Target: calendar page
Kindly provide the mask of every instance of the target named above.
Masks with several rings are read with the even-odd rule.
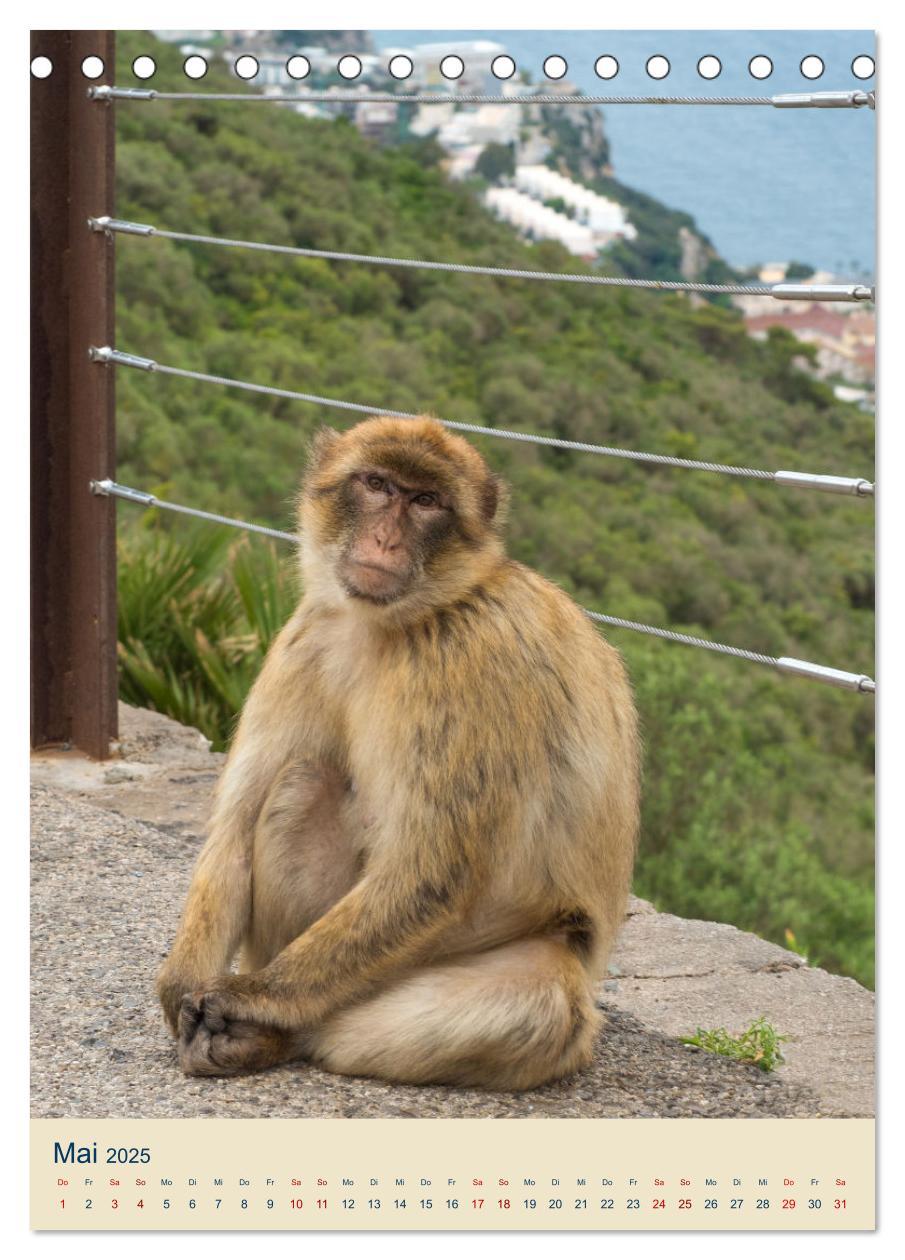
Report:
[[[866,29],[403,29],[375,6],[370,24],[343,30],[32,30],[31,35],[32,388],[31,1229],[38,1231],[873,1231],[875,1223],[874,568],[876,33]]]

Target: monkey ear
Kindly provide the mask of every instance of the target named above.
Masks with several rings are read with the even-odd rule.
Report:
[[[308,466],[311,471],[318,468],[334,454],[341,437],[340,433],[326,426],[322,426],[315,432],[310,441],[308,449]]]
[[[502,483],[496,475],[490,475],[483,484],[481,495],[481,511],[483,519],[488,523],[495,518],[501,497]]]

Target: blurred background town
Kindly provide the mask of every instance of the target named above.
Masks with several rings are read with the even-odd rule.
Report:
[[[538,84],[526,70],[517,70],[508,41],[482,38],[392,44],[360,31],[318,32],[323,42],[307,43],[298,31],[158,31],[158,39],[178,46],[183,55],[217,59],[233,70],[242,57],[253,57],[258,66],[249,86],[265,95],[298,95],[298,102],[286,105],[300,114],[324,118],[345,114],[361,134],[380,143],[398,143],[409,137],[432,137],[444,150],[442,165],[451,178],[476,184],[486,206],[529,241],[552,240],[588,263],[610,252],[623,263],[620,245],[638,239],[630,205],[589,186],[614,175],[603,112],[595,106],[572,109],[565,121],[554,107],[459,103],[460,96],[488,94],[528,98],[537,93],[572,95],[583,90],[567,77]],[[849,304],[782,302],[771,297],[735,296],[730,301],[742,311],[749,336],[763,340],[771,326],[783,328],[814,351],[800,358],[798,366],[832,385],[838,398],[871,410],[874,406],[876,311]],[[850,265],[844,274],[812,262],[767,259],[732,271],[743,282],[770,284],[786,280],[819,283],[858,279]],[[680,250],[678,273],[685,280],[714,279],[717,249],[694,229],[681,223],[676,232]],[[407,105],[403,97],[416,92],[449,93],[449,105]],[[312,90],[358,95],[356,103],[338,105],[304,99]],[[388,92],[403,98],[400,103],[371,99]],[[511,78],[501,78],[500,68],[508,69],[512,65]],[[596,91],[616,90],[599,80]],[[406,72],[403,78],[390,71],[398,65]],[[444,73],[450,65],[459,72],[454,78]],[[867,277],[863,262],[853,266]]]

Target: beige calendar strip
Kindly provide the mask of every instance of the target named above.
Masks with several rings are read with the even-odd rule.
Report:
[[[358,1120],[354,1119],[168,1120],[39,1119],[31,1124],[31,1223],[38,1230],[172,1229],[507,1230],[629,1229],[868,1230],[874,1228],[874,1122],[870,1120],[554,1120]]]

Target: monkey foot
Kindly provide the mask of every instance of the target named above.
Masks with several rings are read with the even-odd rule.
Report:
[[[229,1018],[230,994],[215,992],[185,994],[179,1013],[179,1064],[185,1074],[199,1076],[226,1076],[256,1071],[284,1061],[293,1055],[289,1035],[280,1029],[263,1027],[246,1020]]]

